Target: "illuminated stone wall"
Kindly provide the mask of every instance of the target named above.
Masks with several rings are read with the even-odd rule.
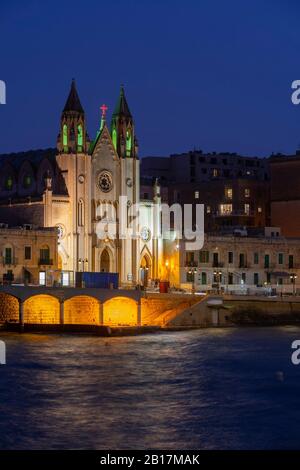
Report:
[[[59,301],[55,298],[51,296],[42,294],[31,297],[25,301],[24,306],[24,323],[34,323],[59,324]]]
[[[92,297],[84,296],[76,296],[64,302],[64,320],[65,324],[99,324],[99,304],[98,300]]]
[[[18,322],[19,316],[19,305],[18,300],[14,297],[10,295],[4,293],[0,293],[0,323],[3,323],[7,321],[14,322]]]
[[[191,297],[187,299],[187,296],[183,297],[179,295],[167,295],[161,296],[153,294],[147,298],[142,299],[142,325],[163,325],[179,314],[183,311],[191,306],[199,300],[198,298]]]
[[[104,324],[107,325],[132,326],[137,324],[137,304],[134,300],[122,297],[117,297],[103,303]]]

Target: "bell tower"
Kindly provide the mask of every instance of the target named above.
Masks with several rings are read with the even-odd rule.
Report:
[[[85,114],[78,95],[76,87],[75,80],[73,79],[71,84],[71,88],[61,117],[61,123],[60,132],[58,136],[57,145],[58,151],[61,153],[87,153],[89,145],[89,138],[86,131]]]
[[[126,99],[123,85],[121,85],[120,93],[114,112],[112,116],[111,127],[111,134],[114,147],[118,154],[122,158],[136,158],[138,153],[138,149],[137,140],[135,136],[135,132],[133,119]]]

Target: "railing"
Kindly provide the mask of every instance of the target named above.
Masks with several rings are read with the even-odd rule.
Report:
[[[53,265],[53,260],[48,258],[48,259],[41,258],[38,260],[38,264],[41,265]]]
[[[185,263],[185,267],[198,267],[198,262],[196,261],[186,261]]]
[[[251,217],[255,216],[255,212],[253,211],[249,211],[249,213],[245,213],[247,212],[240,210],[242,211],[230,211],[226,212],[216,211],[213,215],[217,217],[225,217],[236,216]]]
[[[219,262],[220,261],[216,262],[213,262],[212,265],[213,268],[223,268],[224,266],[224,262]]]
[[[17,265],[18,263],[18,259],[15,257],[11,257],[5,256],[7,257],[3,256],[1,261],[4,266],[6,266]]]

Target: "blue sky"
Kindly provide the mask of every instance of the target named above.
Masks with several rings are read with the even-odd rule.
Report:
[[[94,138],[98,125],[100,104],[105,103],[109,106],[109,116],[115,104],[121,83],[125,84],[126,95],[135,120],[141,155],[163,155],[198,148],[208,151],[235,151],[243,154],[264,156],[273,152],[293,152],[300,144],[300,106],[294,106],[290,100],[292,80],[300,79],[300,39],[299,30],[300,2],[289,0],[226,0],[147,1],[125,0],[105,1],[99,0],[42,2],[35,0],[0,0],[0,78],[7,83],[7,105],[0,105],[0,153],[55,146],[61,112],[69,90],[71,79],[75,77],[80,97],[86,112],[89,135]]]

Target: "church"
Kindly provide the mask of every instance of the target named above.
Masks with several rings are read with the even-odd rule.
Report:
[[[133,119],[122,87],[112,116],[110,129],[106,121],[107,106],[101,106],[102,115],[99,129],[94,140],[89,139],[86,123],[86,117],[73,79],[69,94],[62,112],[56,150],[49,150],[9,154],[1,158],[0,201],[0,222],[21,226],[25,224],[37,227],[56,227],[58,236],[58,266],[61,271],[63,284],[67,285],[77,271],[102,272],[114,272],[119,274],[119,285],[126,286],[140,284],[147,285],[152,280],[160,278],[160,262],[162,255],[162,242],[153,234],[159,231],[159,220],[153,216],[153,209],[161,204],[160,188],[157,180],[154,184],[153,200],[140,200],[140,164],[138,156],[138,143]],[[130,237],[132,224],[131,207],[138,206],[139,212],[137,227],[138,236]],[[121,199],[126,201],[126,211],[125,236],[120,236],[120,223],[124,209],[120,204]],[[109,222],[113,222],[116,235],[112,237],[107,227]],[[104,230],[105,236],[99,236],[99,224]],[[111,214],[115,214],[114,220],[110,221]]]

